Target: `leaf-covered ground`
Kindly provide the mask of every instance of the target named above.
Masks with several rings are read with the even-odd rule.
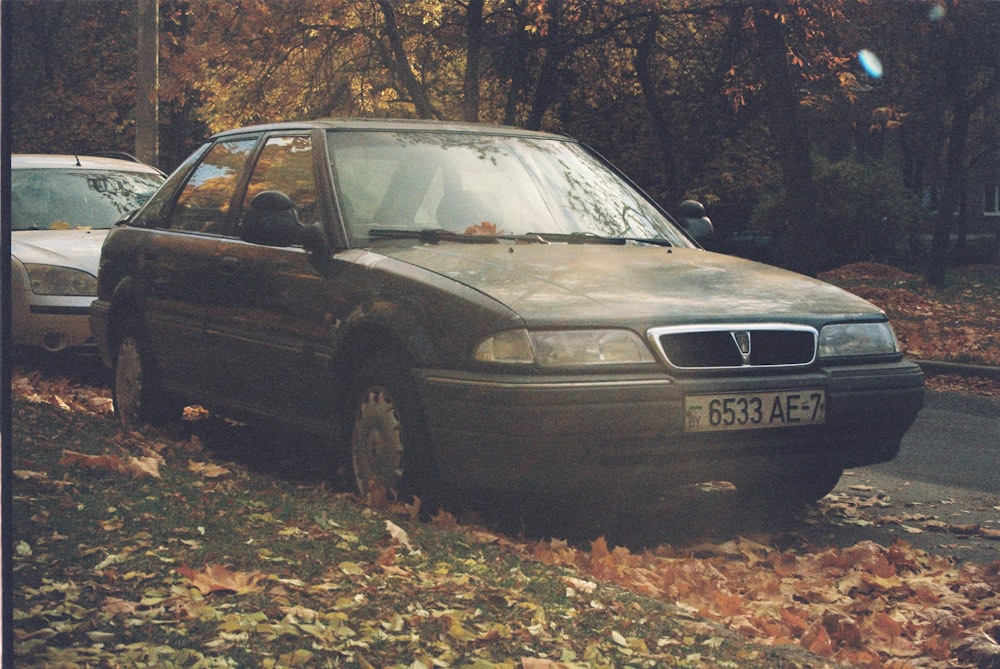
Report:
[[[845,548],[812,546],[788,536],[734,536],[728,541],[642,550],[610,545],[602,536],[582,544],[513,537],[439,513],[430,523],[415,521],[416,508],[355,499],[306,474],[288,455],[288,435],[267,436],[282,445],[251,443],[239,427],[193,413],[166,432],[120,433],[112,416],[108,390],[33,373],[13,375],[12,583],[15,665],[33,667],[462,667],[559,668],[592,667],[1000,667],[1000,565],[959,564],[900,542],[887,546],[866,542]],[[974,328],[997,316],[994,297],[975,296],[976,318],[936,308],[933,312]],[[881,304],[896,320],[915,301],[907,298]],[[857,267],[850,271],[879,272],[876,281],[909,281],[880,268]],[[822,512],[835,514],[843,499],[830,498]],[[909,351],[915,335],[896,325]],[[995,349],[974,361],[997,360]],[[846,270],[837,281],[855,281]]]
[[[976,666],[977,658],[995,658],[1000,621],[1000,564],[959,566],[901,543],[886,546],[865,542],[846,549],[818,548],[766,537],[634,552],[597,538],[587,547],[510,538],[439,513],[431,523],[415,522],[413,507],[363,504],[320,483],[273,476],[219,456],[239,444],[205,445],[219,438],[192,421],[170,433],[121,434],[110,414],[106,391],[17,375],[14,380],[14,651],[19,666],[202,666],[505,667],[816,667],[845,662],[858,667]]]
[[[141,434],[119,433],[101,391],[15,375],[13,411],[13,657],[18,667],[464,667],[487,668],[824,666],[799,649],[750,644],[689,606],[679,606],[665,597],[651,598],[566,563],[568,547],[560,542],[530,545],[439,515],[430,523],[415,522],[413,507],[377,508],[320,484],[275,477],[235,462],[220,461],[195,429]]]
[[[936,290],[927,286],[921,277],[890,266],[873,263],[855,263],[824,274],[820,278],[840,286],[872,302],[886,311],[908,356],[916,359],[1000,366],[1000,265],[980,265],[957,268],[951,271],[949,285],[944,289]]]

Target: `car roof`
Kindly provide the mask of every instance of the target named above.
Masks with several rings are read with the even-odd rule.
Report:
[[[343,130],[365,130],[388,131],[478,133],[542,137],[565,140],[570,139],[563,135],[538,131],[532,131],[509,126],[480,123],[390,118],[325,118],[301,121],[281,122],[249,126],[223,131],[215,134],[212,138],[250,132],[307,130],[312,129]]]
[[[139,162],[114,158],[81,155],[59,154],[11,154],[11,169],[91,169],[154,174],[163,175],[158,169],[149,165]]]

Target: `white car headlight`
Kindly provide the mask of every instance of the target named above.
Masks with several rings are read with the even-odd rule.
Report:
[[[893,330],[888,322],[870,322],[866,323],[847,323],[828,325],[820,329],[818,357],[824,358],[891,354],[899,352],[898,341]]]
[[[474,357],[477,361],[510,364],[536,364],[543,367],[564,367],[650,363],[654,362],[653,356],[642,340],[634,332],[627,330],[577,330],[529,331],[521,329],[501,332],[484,339],[476,348]]]
[[[37,295],[88,296],[97,296],[97,278],[85,271],[52,265],[25,263],[24,267],[30,278],[31,291]]]

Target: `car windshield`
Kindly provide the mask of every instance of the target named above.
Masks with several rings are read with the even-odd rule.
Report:
[[[492,235],[656,240],[678,246],[693,246],[649,200],[578,143],[565,139],[448,132],[405,132],[331,131],[327,138],[343,216],[352,239],[362,243],[374,238],[435,230],[464,235]]]
[[[73,170],[50,169],[17,169],[11,171],[11,230],[109,229],[125,215],[141,206],[155,191],[162,180],[157,174],[148,173],[74,169]]]

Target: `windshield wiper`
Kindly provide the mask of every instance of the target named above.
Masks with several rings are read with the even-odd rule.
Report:
[[[444,241],[450,241],[466,243],[494,244],[498,243],[497,237],[490,235],[478,235],[462,234],[443,229],[436,229],[432,228],[417,230],[379,229],[368,230],[368,236],[373,239],[407,239],[418,240],[424,243],[434,244]]]
[[[436,244],[444,241],[477,244],[495,244],[502,240],[536,243],[547,243],[554,241],[570,243],[624,245],[631,242],[666,247],[671,247],[673,243],[663,238],[617,237],[607,237],[588,232],[562,233],[535,232],[513,235],[506,234],[488,235],[465,234],[437,228],[431,228],[419,230],[391,229],[376,228],[368,231],[368,236],[373,239],[401,239],[418,240],[423,243]]]
[[[500,240],[535,243],[548,243],[541,234],[531,233],[520,235],[498,234],[477,234],[459,233],[443,229],[430,228],[419,230],[377,229],[369,230],[368,234],[371,239],[409,239],[418,240],[424,243],[434,244],[444,241],[475,244],[497,244]]]
[[[674,246],[669,240],[662,238],[646,238],[625,236],[621,237],[608,237],[589,232],[559,233],[533,232],[530,236],[538,237],[544,240],[563,241],[568,243],[624,245],[630,242],[666,247]]]

